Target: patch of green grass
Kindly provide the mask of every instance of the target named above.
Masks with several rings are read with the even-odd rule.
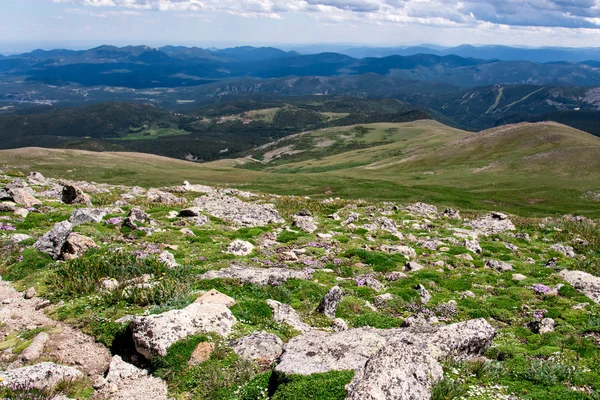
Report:
[[[389,254],[381,252],[377,252],[360,249],[352,249],[347,251],[344,255],[349,258],[353,257],[357,257],[360,261],[373,267],[373,270],[377,272],[387,272],[395,270],[399,270],[402,265],[406,262],[406,258],[402,255],[398,254]]]
[[[354,371],[332,371],[327,373],[304,376],[300,375],[277,375],[276,388],[271,400],[342,400],[346,398],[346,394],[345,385],[348,384],[354,375]]]

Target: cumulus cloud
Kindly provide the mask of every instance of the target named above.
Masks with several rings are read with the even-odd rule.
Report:
[[[437,25],[462,25],[493,24],[526,27],[600,28],[600,0],[50,0],[56,3],[67,3],[92,7],[116,7],[125,9],[191,12],[225,12],[246,16],[261,16],[280,19],[285,13],[296,12],[309,14],[317,18],[342,21],[347,20],[366,20],[375,22],[418,23]]]

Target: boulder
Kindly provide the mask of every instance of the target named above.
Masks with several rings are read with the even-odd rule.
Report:
[[[550,247],[550,249],[554,251],[562,254],[565,256],[570,258],[574,258],[576,255],[574,251],[573,247],[564,245],[562,244],[555,244]]]
[[[600,304],[600,278],[585,272],[573,270],[562,270],[559,274],[562,278],[576,289],[595,302]]]
[[[62,249],[61,257],[66,260],[77,258],[81,256],[90,249],[98,247],[92,238],[76,233],[70,233],[67,238]]]
[[[408,258],[412,258],[416,257],[416,251],[412,248],[408,246],[402,245],[382,245],[380,248],[382,251],[393,254],[398,253],[403,255]]]
[[[271,308],[273,312],[273,318],[275,322],[280,323],[284,323],[290,326],[296,330],[302,333],[310,332],[314,329],[312,327],[302,321],[300,317],[294,309],[290,306],[286,304],[281,303],[277,301],[269,299],[265,301]]]
[[[539,330],[539,334],[543,334],[553,332],[554,330],[554,326],[555,322],[554,319],[550,318],[543,318],[540,322]]]
[[[254,249],[254,245],[250,242],[237,239],[232,242],[228,245],[227,252],[228,254],[232,254],[238,256],[246,256],[252,253]]]
[[[284,222],[272,204],[255,204],[245,202],[237,198],[218,193],[213,193],[201,197],[194,200],[193,205],[199,207],[210,215],[238,225],[252,227]]]
[[[405,265],[405,269],[408,271],[413,272],[418,271],[424,268],[424,266],[418,263],[414,262],[407,262]]]
[[[484,217],[476,220],[471,221],[469,225],[476,231],[482,234],[487,235],[495,234],[500,233],[507,231],[512,231],[516,230],[515,226],[510,220],[507,215],[499,212],[492,212]]]
[[[329,290],[321,301],[318,307],[317,306],[317,311],[332,319],[336,317],[336,313],[339,302],[342,300],[342,289],[338,286],[334,286]]]
[[[496,331],[484,318],[440,327],[408,328],[391,337],[367,362],[362,364],[346,388],[348,393],[347,399],[354,400],[413,399],[427,399],[431,397],[431,389],[435,382],[444,376],[440,361],[449,357],[459,360],[481,355],[491,345]]]
[[[29,184],[32,185],[40,185],[38,186],[48,185],[48,181],[41,173],[32,171],[28,173],[27,177],[26,177]]]
[[[69,219],[73,226],[76,226],[88,223],[97,223],[101,222],[105,215],[107,215],[107,210],[99,208],[79,208],[74,211],[71,215]]]
[[[222,336],[226,336],[230,334],[233,326],[237,321],[229,309],[222,304],[200,303],[194,303],[180,310],[172,310],[161,314],[137,317],[132,321],[130,326],[136,350],[149,359],[157,355],[162,356],[166,355],[168,348],[174,343],[191,335],[213,332]]]
[[[34,287],[30,287],[26,292],[24,295],[24,298],[27,299],[31,299],[36,296],[36,291]]]
[[[35,242],[34,247],[39,250],[49,255],[54,259],[58,259],[60,257],[62,249],[66,241],[72,230],[73,226],[69,221],[64,221],[54,225],[54,227]]]
[[[155,189],[150,189],[147,193],[147,198],[152,202],[170,206],[174,205],[183,204],[188,201],[184,198],[177,198],[174,194]]]
[[[355,212],[351,212],[346,219],[340,224],[343,226],[349,225],[354,223],[358,221],[361,215]],[[333,214],[336,215],[338,214]]]
[[[4,201],[2,202],[0,202],[0,212],[15,212],[16,208],[16,204],[14,202]]]
[[[235,340],[230,343],[231,346],[238,356],[245,359],[257,361],[262,364],[269,365],[275,361],[283,352],[283,343],[281,339],[275,335],[264,331],[259,331]]]
[[[30,236],[26,234],[15,234],[11,236],[10,239],[13,243],[19,243],[25,240],[31,239],[31,236]]]
[[[163,250],[158,256],[158,260],[167,266],[169,269],[178,267],[179,265],[175,259],[173,254],[166,250]]]
[[[19,205],[23,205],[24,207],[29,208],[37,206],[42,204],[42,202],[34,197],[30,192],[25,189],[17,188],[15,189],[11,189],[10,192],[12,199],[15,203]]]
[[[34,388],[40,390],[51,390],[61,382],[74,380],[83,378],[84,374],[76,368],[60,365],[50,362],[44,362],[32,365],[0,372],[0,387],[4,386],[11,387],[25,387]]]
[[[149,399],[158,400],[167,400],[167,386],[165,382],[158,378],[149,376],[146,370],[142,370],[131,364],[124,362],[119,355],[115,355],[111,360],[109,370],[105,380],[101,383],[100,392],[101,398],[109,398],[112,400],[145,400]]]
[[[488,268],[493,269],[499,272],[505,272],[512,271],[513,269],[512,265],[508,263],[502,261],[496,260],[487,260],[485,263],[485,267]]]
[[[482,248],[477,240],[472,240],[466,239],[464,242],[464,247],[468,250],[472,252],[478,254],[482,252]]]
[[[68,184],[63,186],[61,197],[62,201],[66,204],[84,204],[88,206],[92,206],[91,197],[82,191],[77,185]]]
[[[312,233],[318,229],[318,227],[313,218],[314,217],[308,216],[304,216],[296,215],[293,219],[293,223],[292,225],[297,228],[309,233]]]
[[[133,207],[129,212],[127,216],[129,218],[133,221],[136,222],[144,223],[150,220],[149,216],[148,215],[145,211],[138,207]]]
[[[280,285],[290,279],[309,279],[310,277],[308,273],[302,270],[295,270],[283,268],[258,268],[246,267],[235,265],[219,270],[209,271],[201,275],[200,279],[238,279],[245,283],[250,283],[256,285],[263,286],[267,285],[274,286]]]
[[[451,208],[448,208],[444,210],[443,215],[451,219],[460,219],[460,212]]]
[[[436,206],[431,205],[424,203],[419,202],[406,206],[406,210],[411,213],[421,215],[426,215],[437,214],[438,210]]]

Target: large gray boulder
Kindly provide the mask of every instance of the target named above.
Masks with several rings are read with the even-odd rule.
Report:
[[[484,217],[471,221],[469,225],[478,233],[486,235],[501,233],[507,231],[512,231],[516,230],[515,226],[510,220],[507,215],[499,212],[492,212]]]
[[[213,332],[222,336],[230,335],[233,325],[238,321],[225,305],[209,303],[194,303],[181,310],[172,310],[161,314],[137,317],[131,323],[132,334],[136,349],[141,354],[149,359],[155,356],[164,356],[171,345],[176,342],[194,334]]]
[[[43,390],[51,390],[60,383],[66,381],[70,381],[83,378],[84,374],[76,368],[60,365],[50,362],[43,362],[38,364],[9,370],[0,372],[0,387],[4,386],[11,387],[28,387]]]
[[[294,270],[282,268],[259,268],[247,267],[236,265],[232,265],[223,269],[209,271],[200,276],[200,279],[238,279],[244,283],[249,283],[262,286],[268,285],[273,286],[281,285],[289,279],[309,279],[310,277],[308,273],[302,270]]]
[[[312,216],[297,215],[293,217],[293,226],[299,229],[308,233],[312,233],[318,229],[318,227]]]
[[[252,227],[284,222],[272,204],[257,204],[245,202],[237,198],[218,193],[212,193],[193,200],[193,205],[200,208],[213,216],[238,225]]]
[[[107,215],[107,210],[100,208],[79,208],[72,213],[69,219],[70,222],[75,226],[81,225],[87,223],[97,223],[101,222],[105,215]]]
[[[35,242],[34,246],[36,249],[49,255],[54,259],[58,259],[60,257],[62,249],[68,237],[72,230],[73,226],[69,221],[64,221],[54,225],[54,227]]]
[[[145,400],[149,399],[158,400],[166,400],[168,397],[167,392],[167,386],[165,382],[158,378],[149,376],[147,371],[138,368],[131,364],[124,362],[120,356],[116,355],[111,359],[109,370],[105,380],[106,384],[102,388],[99,394],[113,400]]]
[[[440,327],[424,327],[399,330],[365,363],[360,367],[347,387],[348,395],[347,399],[355,400],[418,399],[430,399],[431,389],[434,383],[444,376],[440,361],[448,357],[461,360],[480,355],[491,345],[496,331],[484,318]]]
[[[263,364],[269,365],[279,357],[283,351],[283,343],[281,339],[275,335],[264,331],[259,331],[235,340],[230,343],[231,347],[241,358],[257,361]]]
[[[576,289],[595,302],[600,304],[600,278],[585,272],[573,270],[562,270],[559,275]]]

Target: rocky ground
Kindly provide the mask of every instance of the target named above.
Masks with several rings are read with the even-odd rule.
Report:
[[[597,304],[600,300],[600,231],[595,221],[571,216],[534,219],[497,213],[463,215],[458,211],[421,203],[408,205],[267,195],[189,184],[169,188],[151,189],[49,179],[36,172],[25,176],[5,170],[0,175],[0,398],[28,398],[288,400],[313,399],[600,399],[600,318]]]

